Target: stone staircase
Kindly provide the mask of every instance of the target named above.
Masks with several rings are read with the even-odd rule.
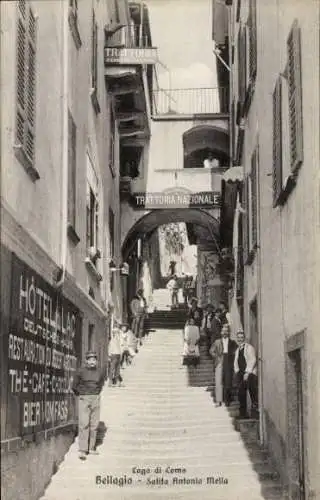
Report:
[[[258,446],[255,434],[257,430],[254,424],[235,423],[233,418],[237,413],[237,405],[215,408],[212,397],[213,371],[212,361],[201,346],[201,361],[198,368],[181,366],[182,332],[176,328],[176,318],[172,328],[162,328],[150,333],[132,364],[123,371],[125,388],[104,388],[101,398],[101,418],[98,444],[99,456],[89,455],[85,462],[78,460],[77,441],[69,450],[41,500],[91,500],[95,499],[122,500],[149,500],[153,498],[167,500],[224,500],[229,499],[236,500],[287,499],[286,495],[265,451]],[[170,323],[167,316],[164,322]],[[158,322],[162,316],[156,316]]]

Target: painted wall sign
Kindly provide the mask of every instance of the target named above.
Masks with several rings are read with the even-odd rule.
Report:
[[[13,254],[11,266],[11,285],[8,289],[11,296],[8,323],[9,327],[2,340],[5,363],[1,370],[6,389],[3,399],[6,409],[5,438],[21,436],[67,424],[75,421],[75,400],[71,390],[73,379],[81,349],[81,320],[80,311],[69,301],[53,288],[39,275]]]
[[[137,209],[162,209],[169,208],[167,209],[178,208],[219,208],[221,205],[221,196],[220,192],[209,191],[207,192],[190,193],[182,192],[169,192],[165,193],[161,192],[147,193],[135,193],[132,197],[132,205]]]

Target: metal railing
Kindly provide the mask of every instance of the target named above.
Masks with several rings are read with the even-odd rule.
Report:
[[[145,32],[143,25],[137,25],[133,24],[131,25],[126,25],[121,28],[108,38],[106,45],[106,47],[110,48],[114,47],[137,48],[151,48],[152,46],[150,38]]]
[[[198,88],[176,89],[158,89],[153,91],[153,115],[178,114],[192,115],[195,114],[207,114],[228,113],[229,101],[229,89],[226,87],[216,87],[212,88]]]

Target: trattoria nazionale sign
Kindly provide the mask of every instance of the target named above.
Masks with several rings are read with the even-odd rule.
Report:
[[[132,205],[137,209],[158,209],[189,208],[206,208],[210,209],[215,208],[220,208],[221,204],[221,196],[220,192],[208,191],[204,192],[192,193],[180,192],[164,192],[142,193],[135,193],[132,197]]]

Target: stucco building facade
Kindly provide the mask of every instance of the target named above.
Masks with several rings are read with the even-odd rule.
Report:
[[[120,166],[119,127],[114,113],[115,97],[110,93],[105,75],[105,37],[118,28],[119,16],[129,24],[129,7],[127,2],[109,2],[96,0],[44,1],[1,2],[1,43],[2,47],[1,70],[1,153],[2,175],[1,206],[1,372],[3,385],[1,419],[2,481],[4,498],[38,498],[74,438],[76,410],[71,388],[74,371],[89,348],[97,351],[101,368],[106,372],[108,343],[111,322],[122,315],[122,284],[119,270],[110,271],[110,262],[121,262],[120,231]]]
[[[219,15],[226,19],[225,28],[226,43],[221,42],[223,50],[227,45],[230,58],[231,151],[234,165],[243,165],[244,177],[242,191],[242,256],[244,265],[243,298],[244,328],[247,336],[257,349],[259,373],[260,407],[260,440],[269,448],[293,499],[320,498],[319,453],[319,403],[320,399],[318,318],[319,314],[319,6],[317,2],[241,0],[219,2]]]

